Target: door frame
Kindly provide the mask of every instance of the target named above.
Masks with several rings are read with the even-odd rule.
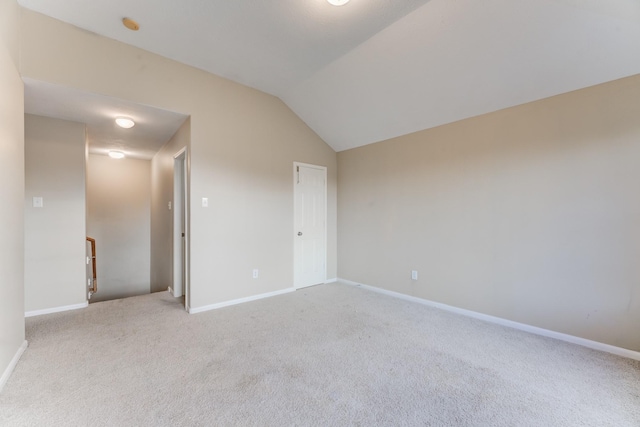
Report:
[[[183,146],[173,157],[173,196],[172,235],[173,239],[172,250],[172,282],[174,293],[174,297],[185,295],[185,310],[189,311],[190,302],[189,235],[189,209],[188,198],[187,148]],[[182,256],[182,242],[180,218],[181,215],[184,223],[184,259]],[[183,289],[181,289],[181,295],[179,295],[175,285],[178,280],[183,280]],[[183,278],[178,278],[177,266],[182,262]],[[183,208],[180,213],[176,202],[179,199]],[[181,168],[175,167],[180,164]]]
[[[296,185],[298,182],[298,167],[304,167],[322,170],[324,174],[324,210],[323,214],[324,218],[324,267],[323,282],[326,282],[327,278],[328,246],[328,225],[327,221],[328,217],[328,208],[327,204],[328,196],[328,188],[327,167],[323,166],[317,165],[294,161],[293,164],[293,242],[293,289],[299,289],[314,285],[305,285],[299,286],[296,280],[296,239],[298,231],[296,225]]]

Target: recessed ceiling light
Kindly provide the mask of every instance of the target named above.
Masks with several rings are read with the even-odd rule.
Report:
[[[138,23],[134,20],[126,17],[122,19],[123,25],[130,30],[134,31],[138,31],[140,27]]]
[[[332,5],[337,6],[341,6],[347,3],[348,3],[349,0],[326,0]]]
[[[125,155],[123,152],[119,151],[109,151],[108,155],[112,158],[117,159],[121,159],[125,157]]]
[[[124,117],[117,117],[115,121],[117,125],[123,128],[128,129],[134,126],[136,124],[135,123],[132,119]]]

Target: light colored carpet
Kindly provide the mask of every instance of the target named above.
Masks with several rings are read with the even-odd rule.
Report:
[[[168,292],[93,304],[86,309],[26,319],[29,346],[0,397],[0,424],[11,426],[253,426],[421,426],[640,426],[640,363],[611,355],[471,319],[342,284],[332,284],[309,288],[285,295],[195,315],[187,315]]]

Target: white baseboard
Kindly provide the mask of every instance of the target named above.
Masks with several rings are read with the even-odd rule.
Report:
[[[261,299],[293,292],[297,289],[293,288],[289,288],[281,290],[252,296],[228,301],[200,307],[191,308],[187,309],[190,314],[194,314],[216,309]]]
[[[11,361],[0,378],[0,393],[3,389],[15,368],[22,355],[28,346],[28,343],[25,339],[22,344],[18,349],[16,353]]]
[[[336,278],[332,278],[334,279],[327,279],[324,283],[326,284],[335,283],[339,280]]]
[[[25,317],[30,317],[60,312],[73,310],[80,309],[88,307],[88,301],[83,303],[72,305],[57,307],[49,308],[47,309],[37,310],[25,312]]]
[[[465,316],[516,329],[538,335],[556,339],[574,344],[624,357],[631,359],[640,361],[640,352],[635,351],[599,342],[586,339],[533,326],[485,314],[452,306],[384,289],[344,279],[338,278],[338,281],[348,285],[360,287],[368,290],[413,302]]]

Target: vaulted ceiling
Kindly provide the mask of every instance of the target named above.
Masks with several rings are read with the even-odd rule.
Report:
[[[335,7],[322,0],[20,0],[21,5],[85,29],[168,57],[278,96],[336,151],[344,150],[631,75],[640,73],[640,0],[352,0],[344,6]],[[142,29],[133,33],[122,26],[122,17],[137,19]]]

